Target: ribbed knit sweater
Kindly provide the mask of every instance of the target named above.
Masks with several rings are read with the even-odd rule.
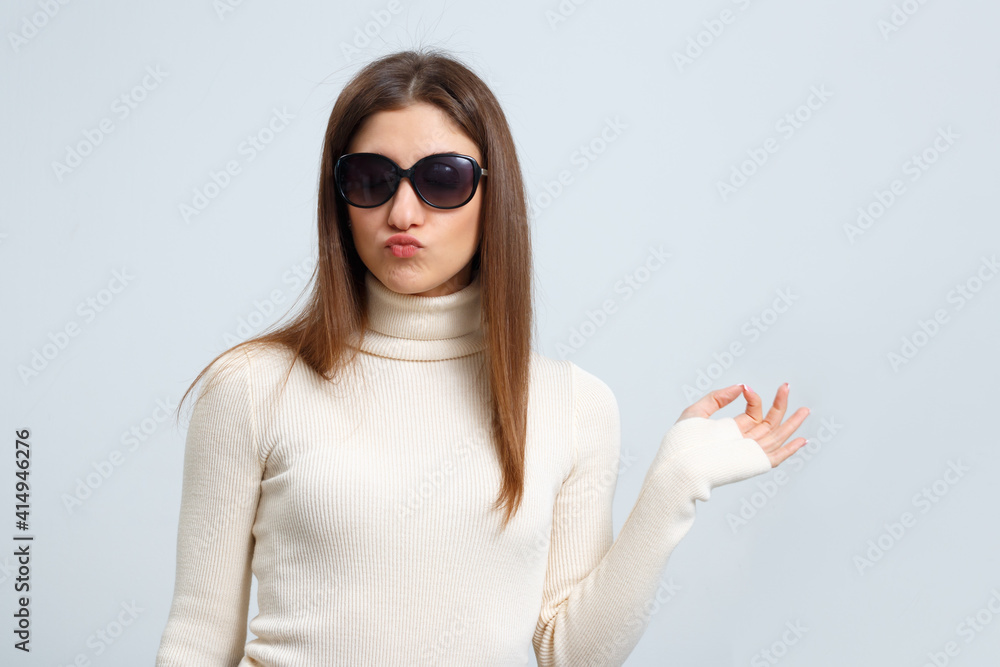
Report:
[[[231,351],[215,363],[192,411],[185,447],[174,595],[156,661],[158,666],[529,665],[532,649],[540,666],[621,665],[643,634],[670,554],[694,522],[696,500],[707,501],[712,488],[766,472],[772,466],[759,444],[743,436],[733,418],[687,418],[667,429],[632,510],[615,540],[611,515],[621,450],[619,408],[609,385],[572,362],[531,354],[523,503],[506,530],[500,531],[502,512],[489,509],[500,489],[501,473],[490,436],[479,276],[457,293],[433,297],[399,294],[367,273],[370,326],[359,346],[358,371],[328,380],[276,345]],[[246,643],[251,571],[258,580],[258,613],[248,624],[256,638]],[[287,386],[277,393],[285,372],[294,362]]]

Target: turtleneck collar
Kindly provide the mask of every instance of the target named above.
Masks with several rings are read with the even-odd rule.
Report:
[[[367,269],[365,279],[368,302],[369,328],[365,333],[361,349],[374,355],[397,359],[428,361],[455,358],[473,354],[485,348],[481,319],[481,300],[480,281],[478,271],[470,284],[458,291],[444,296],[422,296],[398,293],[385,286]]]

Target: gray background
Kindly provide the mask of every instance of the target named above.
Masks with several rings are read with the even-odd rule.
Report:
[[[498,94],[513,129],[532,202],[540,353],[571,360],[608,382],[620,401],[624,459],[615,502],[615,532],[630,511],[662,435],[696,395],[744,381],[770,401],[781,382],[791,382],[791,406],[813,410],[797,433],[817,440],[772,473],[717,489],[664,571],[676,594],[657,608],[627,665],[922,665],[954,643],[947,665],[987,665],[1000,651],[1000,585],[996,501],[990,483],[998,468],[994,391],[998,367],[997,212],[999,5],[988,2],[725,0],[695,3],[607,2],[404,3],[370,2],[18,2],[0,9],[3,156],[0,174],[4,438],[0,606],[4,664],[69,665],[81,654],[94,665],[151,665],[171,604],[185,428],[161,417],[211,357],[281,317],[303,290],[314,260],[317,177],[325,123],[342,84],[367,60],[415,44],[447,48],[470,64]],[[13,651],[14,430],[31,429],[32,653]],[[242,170],[188,222],[180,212],[230,159]],[[92,637],[132,601],[142,612],[100,656]],[[240,144],[267,126],[276,110],[294,116],[252,160]],[[113,129],[67,174],[54,168],[103,121]],[[65,499],[117,449],[123,458],[72,510]],[[896,179],[898,194],[873,223],[849,233],[861,207],[877,211]],[[726,197],[718,189],[741,167],[752,176]],[[767,145],[777,148],[762,165],[743,162]],[[670,257],[647,272],[652,247]],[[615,290],[627,276],[642,283],[630,293]],[[781,292],[792,305],[770,311]],[[49,357],[26,376],[36,353]],[[718,415],[737,415],[742,398]],[[725,358],[734,342],[744,353]]]

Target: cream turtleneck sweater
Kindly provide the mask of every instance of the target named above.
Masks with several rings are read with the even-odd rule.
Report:
[[[449,296],[423,297],[392,292],[368,272],[370,327],[359,355],[361,377],[349,373],[327,382],[301,362],[295,363],[282,396],[275,393],[292,359],[289,351],[263,347],[226,353],[227,366],[195,403],[186,439],[174,596],[156,660],[157,666],[526,665],[533,649],[539,665],[620,665],[643,635],[669,554],[693,525],[696,499],[707,501],[712,488],[766,472],[771,463],[756,441],[744,438],[733,418],[685,419],[668,429],[617,540],[613,536],[612,509],[620,452],[619,409],[606,383],[571,362],[531,354],[524,502],[505,532],[500,532],[500,512],[490,510],[502,479],[489,434],[479,278]],[[258,613],[248,624],[256,638],[246,643],[251,572],[258,578]]]

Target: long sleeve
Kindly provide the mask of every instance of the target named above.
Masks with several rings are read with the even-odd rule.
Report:
[[[677,422],[667,431],[647,473],[636,502],[617,538],[613,540],[612,505],[617,479],[621,439],[619,408],[613,393],[603,381],[573,364],[575,464],[556,497],[541,610],[533,640],[539,667],[622,664],[644,633],[662,573],[674,548],[691,528],[695,517],[695,500],[707,501],[713,488],[764,473],[772,468],[767,456],[755,441],[744,437],[733,418],[690,418]]]
[[[256,417],[252,399],[250,359],[245,351],[231,351],[218,360],[206,374],[208,380],[193,409],[186,440],[178,533],[175,588],[170,612],[155,662],[158,667],[235,666],[244,656],[254,542],[252,531],[258,503],[263,466],[260,461]]]

